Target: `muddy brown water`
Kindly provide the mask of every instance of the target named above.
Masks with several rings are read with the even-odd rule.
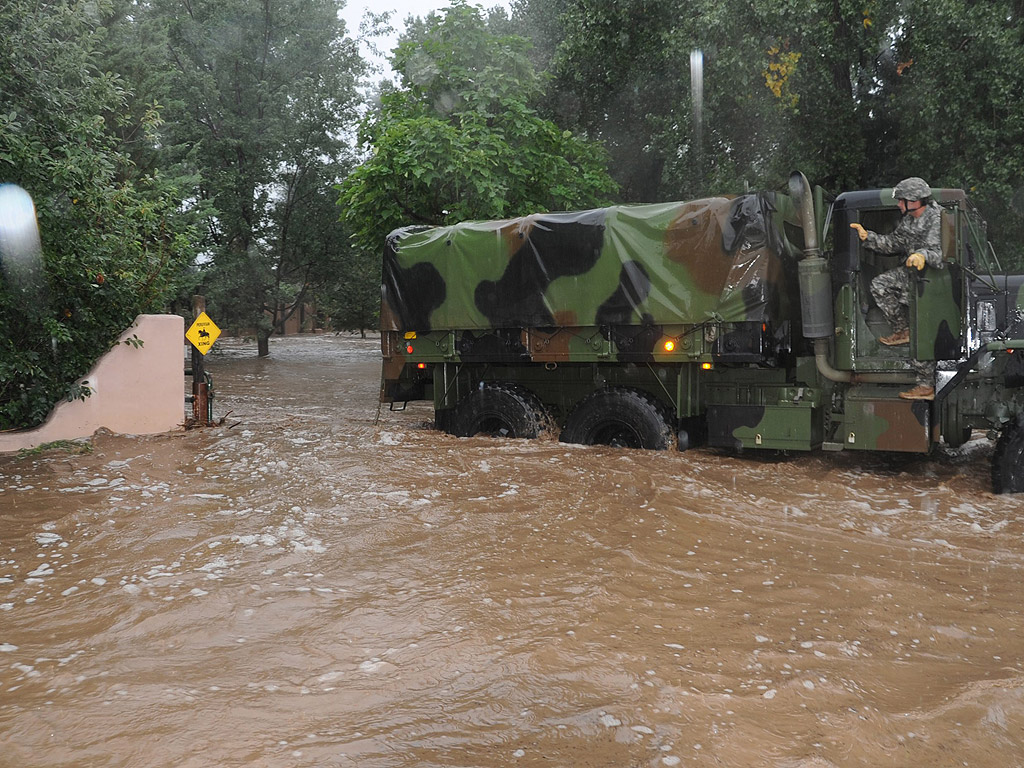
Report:
[[[379,373],[377,340],[323,336],[274,340],[270,359],[255,359],[253,347],[223,339],[210,360],[223,427],[154,437],[96,435],[92,452],[0,457],[0,766],[16,766],[1000,766],[1024,763],[1024,499],[988,493],[989,443],[980,437],[959,450],[928,458],[839,454],[770,460],[701,451],[659,453],[569,446],[550,440],[455,439],[429,429],[432,413],[424,403],[375,419]]]

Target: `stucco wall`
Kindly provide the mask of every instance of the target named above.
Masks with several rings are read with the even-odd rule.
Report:
[[[142,347],[119,343],[99,360],[83,380],[93,391],[85,401],[63,402],[57,405],[43,424],[32,430],[0,434],[0,452],[16,451],[55,441],[87,437],[102,427],[121,434],[148,434],[165,432],[181,428],[184,421],[184,320],[177,315],[140,315],[122,335],[120,341],[136,336],[144,342]]]

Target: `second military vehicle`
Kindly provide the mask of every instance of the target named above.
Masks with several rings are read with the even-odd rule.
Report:
[[[903,262],[901,257],[880,255],[865,248],[849,224],[885,233],[900,220],[892,189],[846,192],[830,201],[796,172],[785,191],[716,197],[686,202],[614,207],[580,212],[540,214],[509,220],[396,230],[388,237],[384,255],[382,297],[383,403],[432,399],[438,427],[454,435],[496,434],[531,438],[552,425],[563,441],[658,449],[704,444],[725,449],[931,452],[940,442],[959,447],[978,428],[997,440],[991,475],[995,492],[1024,491],[1024,277],[1002,271],[987,240],[985,224],[961,189],[932,190],[941,207],[944,269],[911,270],[910,346],[887,347],[877,340],[892,331],[869,294],[872,277]],[[935,400],[903,400],[898,394],[914,382],[911,359],[937,361]]]

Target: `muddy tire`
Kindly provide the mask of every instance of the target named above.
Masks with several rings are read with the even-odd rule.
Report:
[[[500,383],[484,383],[457,405],[447,432],[459,437],[471,437],[481,434],[497,437],[524,438],[531,439],[539,436],[547,423],[546,415],[539,401],[528,391],[515,385]]]
[[[992,486],[995,494],[1024,492],[1024,422],[1019,418],[1005,427],[997,441],[992,460]]]
[[[652,396],[636,390],[613,388],[606,388],[595,392],[579,403],[569,416],[559,439],[563,442],[591,445],[607,445],[619,447],[665,450],[674,442],[674,435],[664,411]]]

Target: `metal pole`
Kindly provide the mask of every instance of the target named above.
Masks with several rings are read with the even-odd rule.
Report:
[[[208,426],[207,416],[208,410],[208,388],[205,377],[204,355],[192,344],[191,357],[192,367],[193,421],[196,426]],[[197,319],[206,309],[205,297],[201,295],[193,295],[192,304],[193,319]]]

